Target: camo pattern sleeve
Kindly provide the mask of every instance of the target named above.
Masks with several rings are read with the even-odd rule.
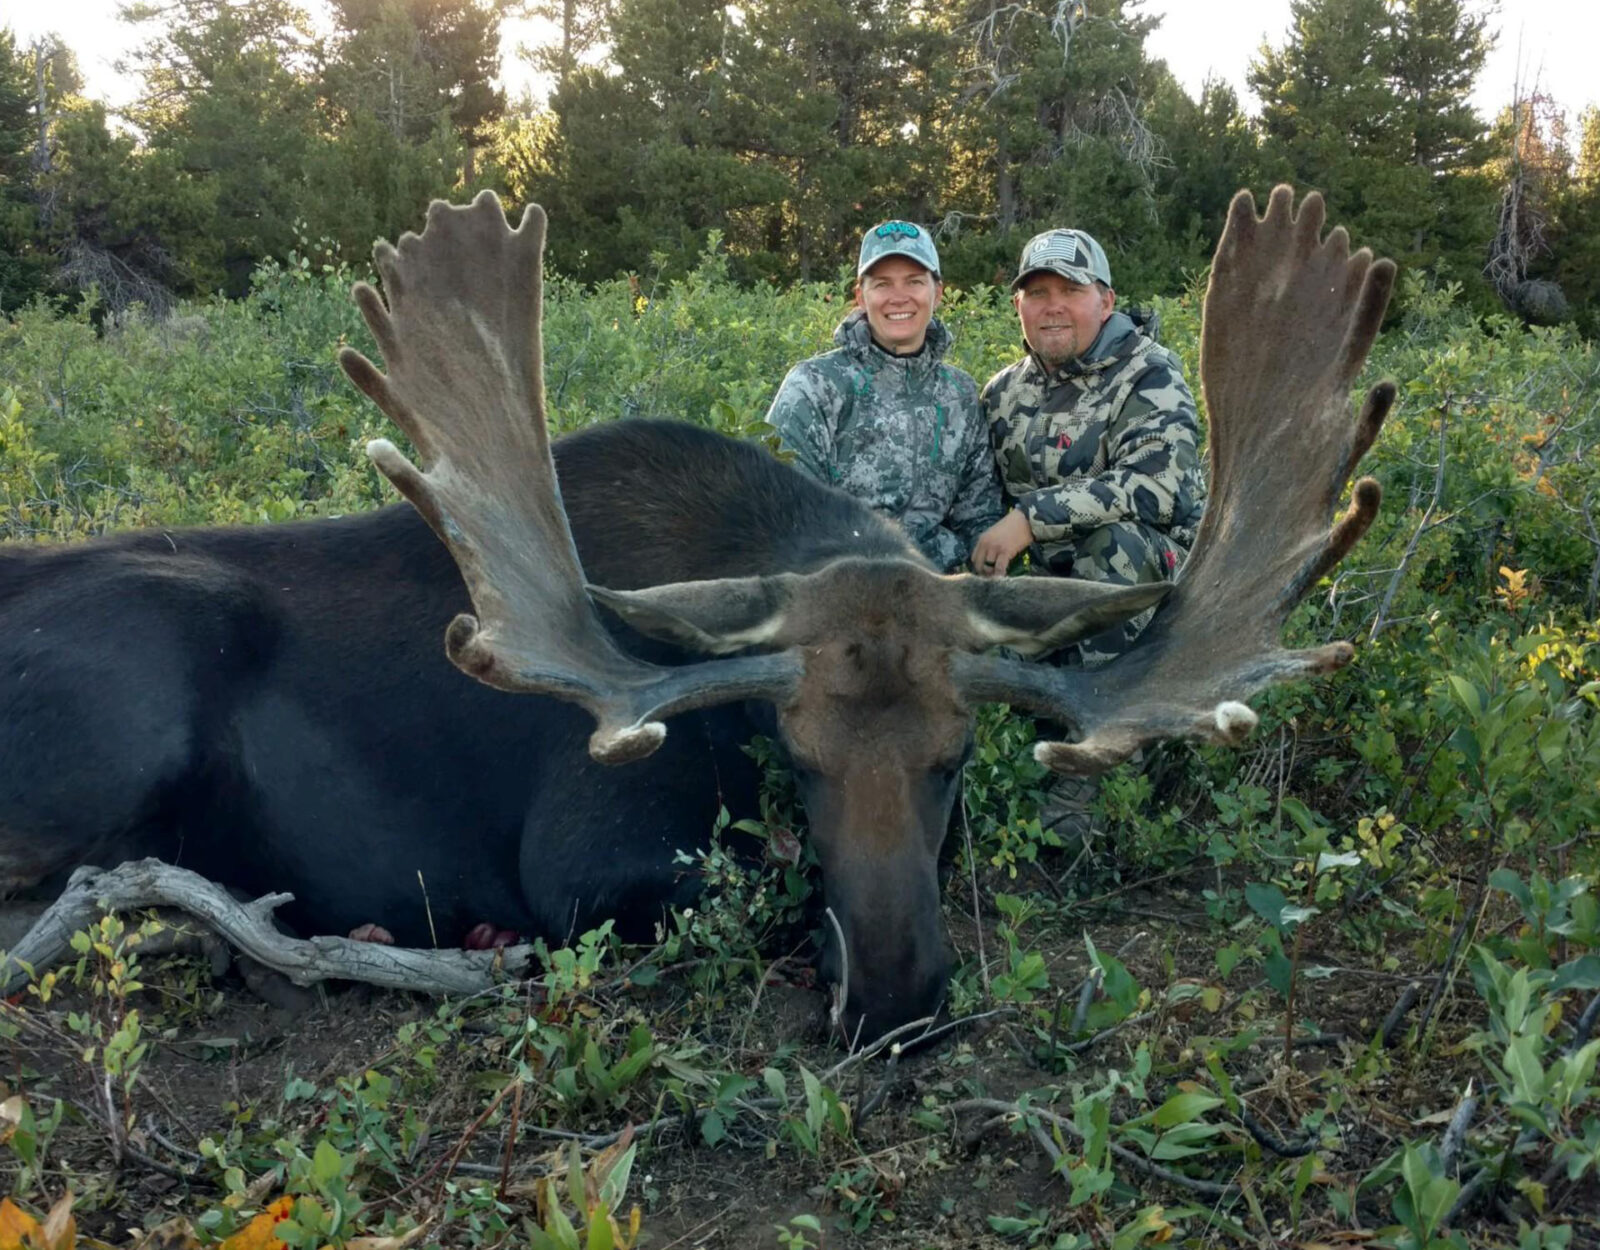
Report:
[[[1055,406],[1046,401],[1027,414],[1000,396],[995,433],[1007,487],[1031,524],[1035,540],[1046,545],[1090,533],[1109,524],[1130,520],[1161,528],[1183,547],[1191,545],[1204,501],[1203,473],[1198,452],[1198,422],[1193,397],[1173,360],[1158,347],[1145,355],[1130,388],[1113,376],[1101,376],[1076,396],[1081,401],[1066,411],[1047,411]]]
[[[778,434],[781,446],[793,455],[793,465],[819,482],[837,486],[839,477],[835,456],[834,433],[838,421],[839,396],[813,361],[805,361],[793,367],[786,376],[767,413],[766,421]]]
[[[991,443],[988,423],[980,414],[976,385],[972,382],[965,406],[973,415],[965,422],[959,486],[946,519],[947,524],[958,540],[960,548],[953,563],[940,566],[948,570],[966,564],[978,538],[1002,516],[1004,509],[1000,482]]]

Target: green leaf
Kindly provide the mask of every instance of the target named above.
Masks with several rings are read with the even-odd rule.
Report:
[[[1540,1059],[1540,1039],[1527,1035],[1522,1035],[1513,1039],[1505,1052],[1503,1067],[1512,1080],[1515,1099],[1537,1106],[1543,1100],[1545,1089],[1545,1074]]]
[[[1561,965],[1550,985],[1550,993],[1557,994],[1574,989],[1586,991],[1600,989],[1600,956],[1589,954]]]
[[[591,1214],[583,1250],[615,1250],[615,1242],[605,1208],[603,1206]]]
[[[1158,1128],[1165,1129],[1190,1122],[1222,1103],[1222,1098],[1206,1093],[1195,1091],[1175,1094],[1154,1111],[1153,1122]]]
[[[1269,982],[1278,993],[1286,998],[1289,991],[1292,969],[1291,962],[1280,949],[1268,951],[1263,961],[1264,970]]]
[[[318,1143],[315,1149],[312,1164],[312,1175],[319,1188],[324,1188],[340,1176],[343,1168],[343,1158],[339,1151],[324,1137]]]
[[[1486,698],[1484,692],[1469,680],[1457,674],[1450,674],[1448,679],[1455,699],[1474,719],[1481,719],[1486,706]]]
[[[1288,903],[1287,897],[1281,889],[1269,883],[1250,883],[1245,886],[1245,896],[1248,904],[1255,913],[1275,928],[1281,928],[1283,912]]]
[[[1530,912],[1533,907],[1532,895],[1528,886],[1516,872],[1508,868],[1499,868],[1490,874],[1488,881],[1489,887],[1509,894],[1518,904],[1525,914]]]

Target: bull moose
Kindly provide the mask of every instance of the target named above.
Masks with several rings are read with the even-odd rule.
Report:
[[[997,700],[1073,728],[1074,741],[1039,743],[1036,757],[1060,772],[1095,772],[1166,736],[1238,741],[1256,722],[1244,699],[1269,682],[1335,669],[1352,657],[1348,643],[1287,652],[1278,638],[1290,607],[1352,547],[1376,514],[1380,490],[1366,478],[1330,529],[1338,498],[1393,402],[1393,385],[1376,385],[1353,422],[1348,397],[1385,312],[1395,268],[1323,227],[1322,199],[1276,188],[1261,219],[1245,191],[1234,200],[1205,295],[1200,373],[1210,416],[1210,504],[1189,562],[1175,586],[1118,587],[1054,578],[983,579],[935,573],[894,525],[751,446],[681,423],[618,421],[549,442],[540,339],[544,213],[531,205],[513,230],[490,192],[466,208],[434,203],[424,231],[374,251],[384,290],[354,288],[389,373],[347,348],[342,367],[412,441],[424,470],[383,439],[369,455],[410,502],[351,517],[261,527],[127,533],[72,546],[0,550],[0,885],[41,887],[79,863],[156,854],[248,891],[292,890],[292,922],[319,933],[379,922],[404,943],[454,942],[479,921],[558,938],[610,915],[635,935],[694,892],[674,853],[705,845],[718,804],[750,806],[756,777],[739,747],[756,727],[776,735],[793,765],[837,928],[823,971],[848,963],[847,1031],[872,1036],[936,1008],[949,975],[936,865],[971,743],[974,705]],[[1133,652],[1096,670],[1026,662],[1146,609],[1167,600]]]

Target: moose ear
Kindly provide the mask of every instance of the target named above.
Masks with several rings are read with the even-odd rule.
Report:
[[[970,622],[982,645],[1004,645],[1025,656],[1038,656],[1126,621],[1160,602],[1172,588],[1170,582],[1122,586],[1073,578],[1031,577],[996,579],[963,577]]]
[[[642,634],[711,655],[723,655],[770,643],[782,626],[792,574],[761,577],[733,578],[677,583],[629,591],[616,591],[592,585],[586,587],[589,596]]]

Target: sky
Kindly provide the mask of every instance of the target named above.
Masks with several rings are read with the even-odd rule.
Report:
[[[1594,71],[1594,50],[1600,47],[1600,4],[1593,0],[1501,0],[1491,25],[1500,35],[1479,80],[1473,103],[1488,118],[1509,102],[1518,79],[1526,86],[1535,80],[1574,116],[1587,105],[1600,103],[1600,78]],[[1218,6],[1193,0],[1144,0],[1141,12],[1164,19],[1146,44],[1151,55],[1165,59],[1180,82],[1194,95],[1209,74],[1233,83],[1247,107],[1254,107],[1244,82],[1248,61],[1264,40],[1281,45],[1288,27],[1289,0],[1231,0],[1220,18]],[[0,0],[0,23],[10,27],[21,42],[54,30],[76,51],[90,94],[117,106],[130,100],[136,84],[116,73],[114,63],[135,42],[132,28],[116,19],[118,0]],[[539,96],[544,92],[531,70],[514,56],[517,44],[538,41],[540,32],[531,22],[506,22],[503,40],[503,83],[515,97],[530,88]]]

